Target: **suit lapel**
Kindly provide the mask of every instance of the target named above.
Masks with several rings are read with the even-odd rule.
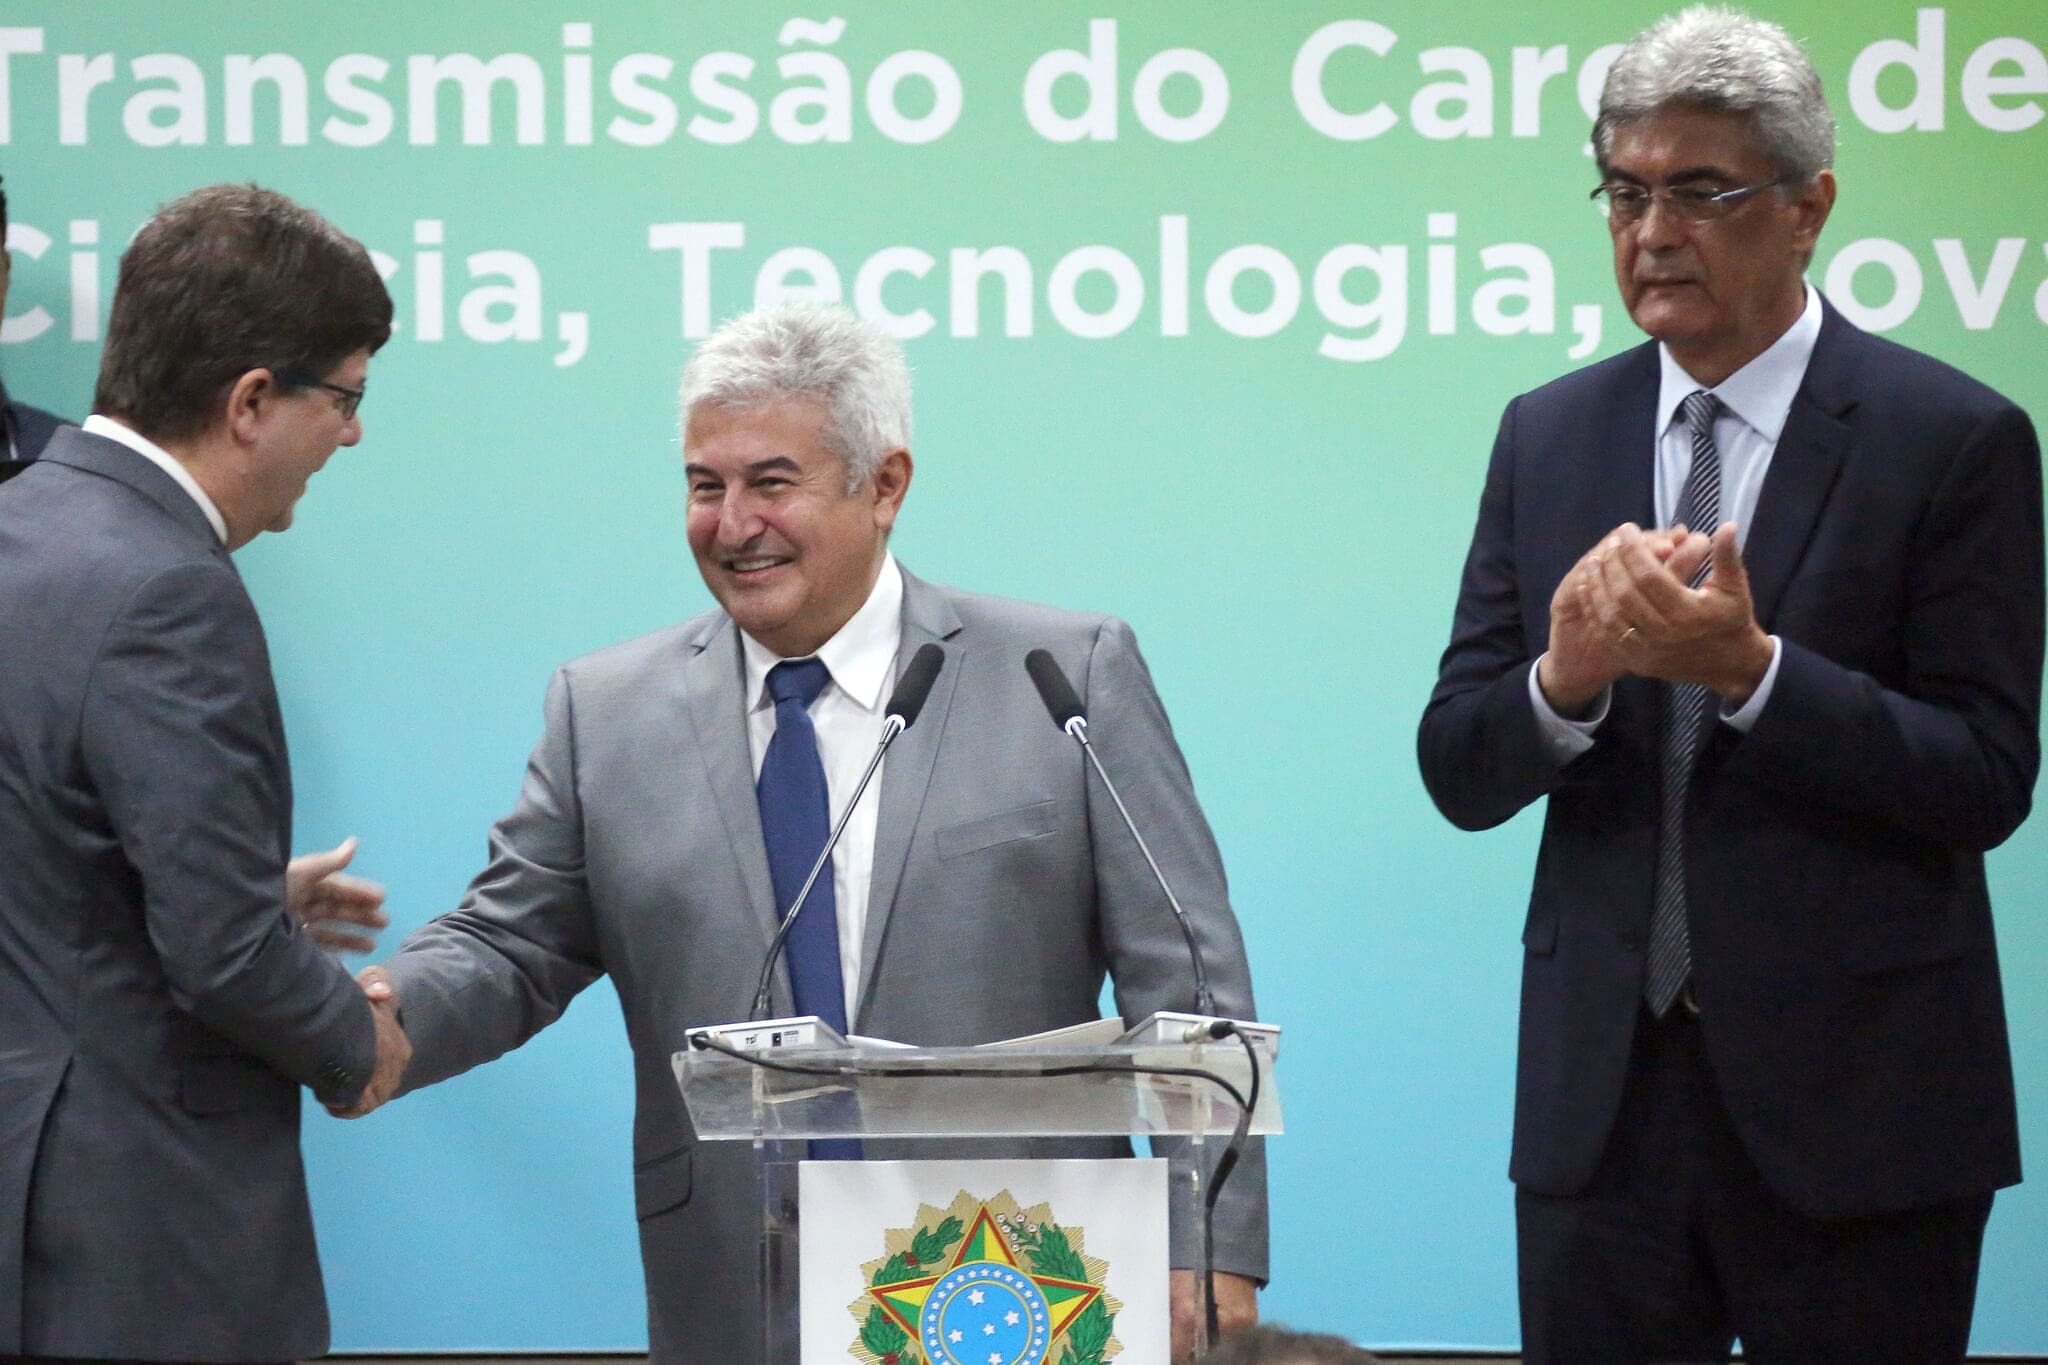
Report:
[[[966,641],[960,638],[962,625],[943,593],[905,571],[902,634],[898,652],[899,666],[927,642],[946,642],[949,654],[917,723],[897,738],[884,764],[857,996],[849,1005],[849,1018],[857,1025],[881,953],[881,949],[959,679],[966,666]]]
[[[759,938],[760,952],[765,954],[779,915],[774,899],[754,786],[739,635],[729,618],[720,615],[683,665],[685,702],[712,797],[712,805],[721,820],[747,899],[740,932]],[[786,973],[778,979],[785,1008],[789,1002]]]
[[[1855,405],[1854,388],[1856,332],[1831,306],[1824,303],[1823,325],[1801,386],[1796,394],[1761,489],[1743,552],[1757,619],[1768,630],[1778,601],[1798,566],[1847,455],[1854,434],[1846,418]]]
[[[1605,413],[1600,427],[1564,472],[1570,500],[1567,523],[1572,533],[1556,545],[1559,558],[1543,581],[1554,587],[1601,538],[1626,521],[1648,528],[1656,524],[1654,488],[1657,406],[1660,370],[1655,342],[1637,348],[1617,375],[1611,401],[1587,405]],[[1659,702],[1654,683],[1628,675],[1614,685],[1613,717],[1605,728],[1604,747],[1634,746],[1646,730],[1633,722],[1637,716],[1654,716]],[[1527,603],[1534,629],[1547,641],[1549,596]]]
[[[1654,524],[1653,468],[1658,366],[1654,345],[1639,348],[1618,376],[1613,401],[1598,405],[1605,415],[1596,437],[1583,444],[1559,471],[1558,494],[1566,511],[1560,523],[1569,533],[1557,539],[1558,561],[1544,580],[1553,584],[1563,579],[1580,557],[1616,526],[1628,521],[1646,527]],[[1548,596],[1527,606],[1533,618],[1540,617],[1547,634],[1549,601]]]
[[[1657,441],[1656,422],[1659,373],[1656,349],[1653,345],[1639,348],[1639,358],[1624,378],[1619,401],[1609,406],[1609,424],[1601,457],[1607,466],[1589,479],[1602,503],[1596,537],[1629,520],[1643,527],[1655,526],[1654,470]],[[1592,548],[1591,538],[1577,552]]]

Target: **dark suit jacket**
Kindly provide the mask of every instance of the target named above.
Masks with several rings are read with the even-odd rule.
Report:
[[[415,1048],[406,1086],[426,1085],[502,1054],[556,1018],[581,989],[608,972],[623,1007],[636,1073],[635,1188],[654,1360],[667,1363],[757,1359],[759,1202],[756,1164],[744,1143],[697,1143],[669,1064],[692,1028],[744,1018],[776,917],[754,790],[738,630],[716,611],[571,662],[556,674],[518,805],[492,832],[491,859],[458,908],[413,934],[388,963]],[[905,572],[902,654],[938,641],[948,658],[918,722],[892,747],[884,767],[858,1001],[849,1005],[857,1031],[933,1046],[978,1043],[1095,1019],[1106,972],[1126,1017],[1193,1005],[1187,949],[1142,857],[1071,740],[1051,723],[1022,665],[1028,649],[1049,648],[1085,698],[1094,742],[1187,910],[1205,955],[1219,1012],[1254,1018],[1250,979],[1217,850],[1133,636],[1121,621],[927,585]],[[1251,1151],[1217,1208],[1217,1268],[1264,1279],[1267,1265],[1263,1150]],[[1101,1139],[937,1152],[870,1145],[869,1156],[1121,1155],[1128,1145]],[[785,970],[777,976],[776,1011],[792,1013]],[[1190,1255],[1195,1228],[1176,1227],[1177,1254]]]
[[[298,930],[283,905],[291,795],[284,737],[260,624],[231,560],[193,501],[163,472],[120,444],[68,428],[0,495],[0,957],[0,1354],[218,1361],[291,1359],[323,1353],[329,1332],[299,1151],[299,1083],[351,1100],[367,1080],[375,1052],[371,1014],[346,971]]]
[[[8,442],[0,442],[0,482],[4,482],[18,471],[19,464],[34,461],[61,427],[70,424],[53,414],[27,404],[10,401],[4,384],[0,384],[0,420],[4,422],[14,450],[13,459],[9,456]]]
[[[2038,715],[2043,653],[2042,500],[2038,441],[2023,412],[1954,369],[1858,330],[1830,307],[1761,493],[1744,552],[1761,624],[1784,641],[1775,689],[1750,734],[1715,724],[1698,761],[1686,816],[1690,930],[1701,1031],[1729,1112],[1753,1160],[1777,1193],[1811,1216],[1867,1215],[1990,1190],[2020,1179],[2014,1097],[1983,857],[2025,819],[2039,764]],[[1515,399],[1500,426],[1441,675],[1419,728],[1421,770],[1438,807],[1462,828],[1486,828],[1549,796],[1526,931],[1512,1178],[1537,1193],[1575,1193],[1593,1173],[1615,1118],[1638,1010],[1653,888],[1661,686],[1624,678],[1593,748],[1560,770],[1540,745],[1525,675],[1546,644],[1551,593],[1582,553],[1623,520],[1649,524],[1658,357],[1648,344]]]
[[[69,425],[56,415],[23,403],[10,402],[6,404],[13,442],[20,460],[29,461],[36,459],[61,427]]]

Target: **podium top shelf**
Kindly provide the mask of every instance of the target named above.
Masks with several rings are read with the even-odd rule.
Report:
[[[856,1045],[779,1048],[737,1056],[694,1048],[674,1053],[673,1068],[697,1135],[704,1140],[1094,1136],[1229,1136],[1241,1114],[1237,1101],[1218,1079],[1249,1097],[1253,1072],[1245,1049],[1235,1041],[1167,1045],[1142,1041],[1098,1047],[993,1048],[923,1048]],[[1279,1096],[1268,1053],[1262,1052],[1251,1134],[1282,1132]]]

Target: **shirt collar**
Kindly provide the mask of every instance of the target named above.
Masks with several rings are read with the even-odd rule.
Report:
[[[96,413],[88,416],[82,426],[84,431],[116,442],[134,451],[162,469],[196,502],[222,544],[227,543],[227,531],[222,514],[182,463],[159,445],[117,421]]]
[[[1778,440],[1811,358],[1821,328],[1822,312],[1819,294],[1810,285],[1805,288],[1806,304],[1799,318],[1772,345],[1710,391],[1739,419],[1773,444]],[[1677,419],[1684,398],[1703,387],[1674,359],[1667,345],[1658,345],[1661,371],[1657,430],[1661,435]]]
[[[814,655],[826,664],[834,685],[865,710],[875,712],[883,705],[901,640],[903,588],[902,573],[892,555],[886,553],[871,594],[854,615]],[[750,711],[772,706],[765,687],[766,673],[783,658],[741,631]]]

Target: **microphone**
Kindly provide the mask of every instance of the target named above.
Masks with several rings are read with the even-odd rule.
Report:
[[[1030,650],[1025,659],[1026,668],[1056,726],[1078,738],[1085,732],[1087,722],[1082,704],[1064,673],[1047,649]]]
[[[1106,789],[1166,898],[1187,945],[1194,973],[1197,1015],[1215,1015],[1215,1011],[1203,961],[1189,919],[1086,735],[1088,723],[1082,703],[1050,652],[1040,647],[1026,654],[1025,667],[1054,723],[1077,741]]]
[[[900,733],[915,723],[945,662],[944,651],[938,644],[928,642],[918,649],[904,670],[885,708],[885,729],[894,726],[894,733]]]
[[[762,967],[748,1022],[764,1019],[769,1009],[773,970],[785,945],[787,937],[858,804],[891,745],[918,717],[946,660],[939,644],[928,642],[920,646],[902,672],[886,704],[883,736],[790,908],[779,923]]]

